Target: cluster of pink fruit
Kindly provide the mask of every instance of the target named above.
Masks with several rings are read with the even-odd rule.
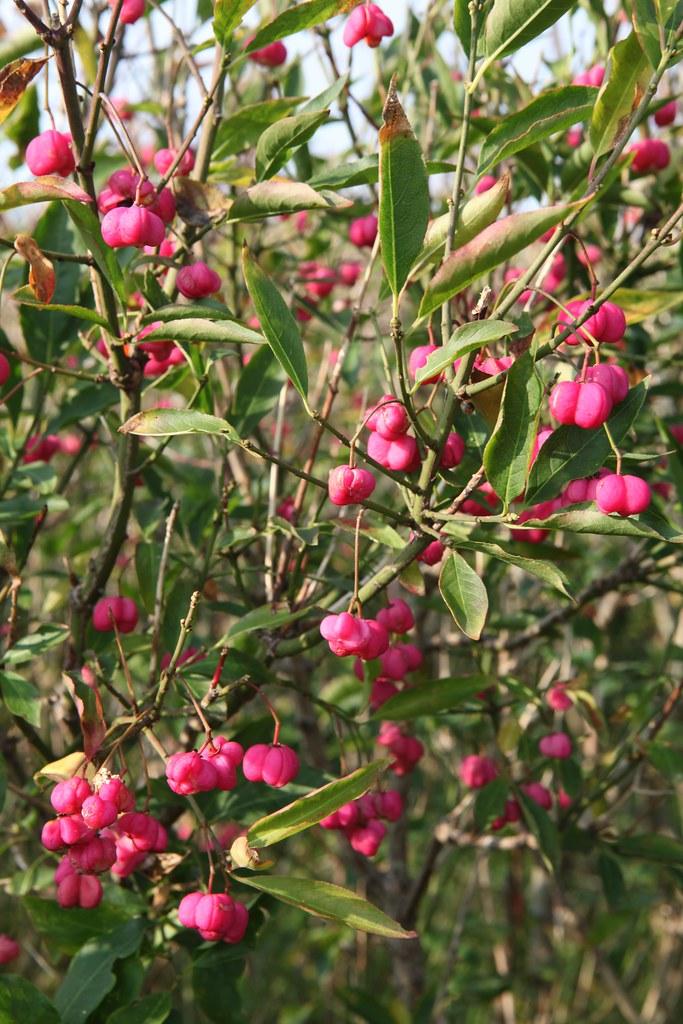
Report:
[[[366,857],[374,857],[388,831],[383,821],[397,822],[403,814],[403,802],[400,792],[393,790],[383,792],[367,793],[355,800],[344,805],[320,821],[320,825],[323,829],[340,831],[344,833],[354,851]]]
[[[204,940],[212,942],[222,941],[231,944],[237,944],[242,940],[247,929],[249,917],[247,909],[243,904],[233,899],[226,893],[219,894],[195,892],[188,894],[182,899],[178,909],[178,919],[184,927],[197,930]]]
[[[232,790],[237,784],[236,770],[241,764],[244,777],[251,782],[262,782],[275,788],[282,788],[296,777],[300,768],[298,756],[291,748],[279,743],[254,745],[245,752],[240,744],[219,736],[208,740],[201,749],[174,754],[168,760],[166,767],[166,776],[169,787],[177,794],[186,796],[218,789],[224,791]]]
[[[102,899],[102,886],[98,875],[110,870],[116,877],[124,878],[139,868],[150,853],[163,852],[167,846],[167,834],[162,825],[150,815],[135,811],[135,797],[119,776],[101,773],[95,778],[94,789],[85,778],[75,776],[56,785],[50,799],[58,817],[45,823],[41,835],[42,846],[53,852],[67,850],[55,873],[58,903],[65,908],[78,906],[84,909],[96,907]]]

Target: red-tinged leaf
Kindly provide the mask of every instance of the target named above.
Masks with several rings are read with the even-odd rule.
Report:
[[[74,183],[57,176],[42,176],[28,182],[19,182],[0,190],[0,212],[27,205],[58,200],[73,200],[83,203],[90,203],[90,198],[84,190]]]
[[[548,208],[510,215],[492,224],[466,245],[452,253],[442,265],[427,287],[419,310],[418,319],[426,317],[457,293],[481,276],[490,272],[540,238],[544,232],[558,224],[574,208],[569,205],[557,205]]]
[[[104,740],[106,733],[102,702],[97,684],[87,685],[82,679],[64,674],[63,679],[65,684],[75,703],[79,717],[84,743],[84,752],[87,759],[91,760],[100,749]]]

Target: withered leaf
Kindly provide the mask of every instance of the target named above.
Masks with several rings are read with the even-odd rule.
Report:
[[[4,122],[22,97],[26,89],[34,77],[38,74],[49,58],[44,57],[38,59],[20,58],[10,62],[0,70],[0,124]]]
[[[229,211],[232,202],[217,186],[201,182],[185,177],[176,177],[173,181],[173,185],[176,201],[178,215],[187,224],[194,227],[207,227]]]
[[[19,234],[15,241],[15,249],[19,255],[26,259],[30,266],[29,275],[29,284],[37,300],[42,303],[49,304],[53,297],[56,285],[56,276],[53,264],[42,252],[33,238],[24,234]]]

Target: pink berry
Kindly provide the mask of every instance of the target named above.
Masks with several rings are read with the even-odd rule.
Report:
[[[374,491],[376,484],[374,476],[367,470],[359,468],[353,468],[344,465],[336,467],[330,471],[328,487],[329,497],[332,503],[338,506],[360,503],[369,497]]]
[[[285,63],[287,56],[287,50],[285,44],[279,40],[253,51],[248,55],[250,60],[263,66],[272,68],[280,66]]]
[[[521,787],[526,796],[538,805],[546,810],[550,810],[552,806],[552,797],[550,792],[546,787],[539,783],[535,782],[531,782]]]
[[[41,843],[48,851],[55,852],[64,846],[61,834],[61,828],[59,819],[48,820],[43,826],[41,833]]]
[[[402,634],[407,632],[414,627],[415,623],[413,614],[408,604],[403,600],[399,598],[391,601],[387,607],[382,609],[377,615],[377,622],[389,632],[398,634]]]
[[[370,638],[370,632],[364,619],[353,616],[347,612],[343,612],[337,615],[333,614],[325,616],[321,622],[320,627],[321,634],[328,642],[331,652],[339,657],[354,655],[360,656],[365,649]]]
[[[438,540],[434,540],[418,555],[416,556],[416,560],[427,565],[432,566],[436,565],[442,560],[445,550],[444,544]]]
[[[654,117],[656,123],[659,127],[667,126],[675,121],[676,115],[676,100],[671,100],[656,111]]]
[[[601,479],[596,488],[595,500],[599,510],[607,514],[616,513],[622,516],[636,515],[646,510],[651,502],[651,491],[649,485],[642,478],[631,475],[623,475],[611,474]]]
[[[120,16],[120,22],[123,24],[131,24],[136,22],[145,12],[145,0],[123,0]],[[117,5],[117,0],[108,0],[109,6],[115,9]]]
[[[338,276],[341,283],[348,287],[353,287],[361,274],[362,267],[360,263],[356,261],[345,261],[340,264],[338,270]]]
[[[377,217],[373,214],[353,220],[349,229],[349,240],[360,249],[366,247],[371,248],[374,244],[377,233],[378,225]]]
[[[61,782],[56,785],[51,794],[50,799],[53,807],[58,814],[76,814],[80,811],[85,799],[93,793],[88,781],[78,776]]]
[[[68,858],[75,869],[82,873],[89,874],[98,874],[110,870],[117,858],[116,846],[113,840],[107,836],[96,836],[89,840],[71,847],[68,854]]]
[[[78,906],[84,909],[92,909],[99,905],[103,894],[102,885],[96,876],[89,874],[78,875],[74,874],[63,879],[57,886],[57,901],[64,908],[70,908]]]
[[[498,770],[494,761],[486,756],[478,755],[468,755],[461,763],[458,770],[459,777],[465,786],[473,789],[482,788],[498,776]]]
[[[420,467],[420,454],[416,439],[409,435],[403,435],[392,441],[388,441],[375,432],[369,435],[367,447],[368,455],[383,466],[394,471],[403,472],[411,472]]]
[[[601,363],[588,368],[586,375],[586,380],[600,384],[609,395],[614,405],[618,404],[624,400],[629,390],[629,380],[627,372],[620,366],[615,364]]]
[[[216,787],[222,791],[228,791],[234,789],[237,784],[237,778],[236,769],[243,759],[244,753],[242,746],[234,741],[228,741],[225,737],[217,736],[201,750],[200,755],[205,760],[216,770]]]
[[[59,827],[62,845],[71,846],[83,841],[88,841],[92,836],[92,832],[87,823],[83,819],[80,814],[61,816],[59,819]]]
[[[257,744],[245,751],[242,769],[246,779],[253,782],[262,782],[275,788],[280,788],[286,785],[295,778],[299,770],[299,761],[297,755],[291,748],[280,744],[275,745]]]
[[[437,350],[438,346],[430,344],[417,347],[411,351],[408,361],[408,370],[413,379],[416,378],[418,369],[425,365],[430,355]],[[441,374],[437,374],[421,382],[423,386],[436,383],[440,378]]]
[[[19,945],[16,941],[6,934],[2,933],[0,936],[0,964],[6,964],[16,959],[20,954],[21,950]]]
[[[4,354],[0,352],[0,387],[4,386],[11,374],[11,369],[9,361]]]
[[[463,459],[465,452],[465,443],[462,437],[456,432],[451,432],[447,438],[441,456],[440,464],[443,469],[451,469],[457,467]]]
[[[230,944],[237,944],[243,939],[247,929],[249,921],[249,915],[246,907],[238,901],[233,901],[233,911],[232,922],[223,934],[223,941]]]
[[[392,822],[398,821],[401,817],[403,813],[403,799],[400,792],[396,790],[389,790],[376,795],[377,810],[380,816],[386,820]]]
[[[497,182],[496,176],[491,175],[485,175],[476,183],[474,190],[475,194],[478,195],[490,190]]]
[[[165,233],[164,224],[160,217],[147,208],[135,204],[130,207],[117,207],[111,210],[104,216],[101,226],[103,239],[112,248],[158,246],[164,239]]]
[[[543,737],[539,742],[539,749],[541,754],[545,757],[559,759],[565,759],[571,756],[572,750],[572,743],[570,738],[565,732],[556,732]]]
[[[585,266],[594,265],[600,262],[603,256],[602,251],[598,245],[589,242],[584,245],[577,248],[577,259]]]
[[[573,803],[572,799],[566,792],[563,788],[560,788],[556,795],[557,802],[559,806],[562,810],[568,809]]]
[[[404,406],[390,394],[383,396],[371,415],[367,418],[366,423],[369,430],[377,432],[384,439],[390,441],[397,440],[406,433],[410,425],[408,415]]]
[[[75,170],[75,160],[72,148],[72,140],[70,135],[53,130],[47,130],[30,141],[26,149],[25,159],[31,173],[37,176],[56,174],[65,178]]]
[[[188,299],[203,299],[219,291],[221,286],[221,280],[218,274],[200,260],[190,265],[182,268],[177,275],[177,287],[181,294]]]
[[[546,699],[549,706],[556,711],[565,711],[572,707],[573,703],[572,699],[567,695],[565,683],[558,683],[549,689],[546,695]]]
[[[99,632],[106,632],[113,631],[112,618],[119,632],[126,634],[134,630],[138,621],[138,611],[136,603],[132,599],[123,597],[106,597],[100,599],[93,608],[92,621],[94,629]]]
[[[218,772],[208,759],[202,757],[195,750],[190,752],[173,754],[168,760],[166,766],[166,776],[169,788],[180,795],[190,795],[200,792],[208,791],[216,787],[218,780]]]
[[[29,439],[26,444],[23,459],[24,464],[31,464],[38,461],[49,462],[54,455],[60,450],[60,439],[55,435],[46,435],[42,437],[38,436],[34,436]]]
[[[118,811],[116,805],[112,802],[103,799],[98,795],[92,795],[85,799],[81,808],[81,816],[88,827],[94,830],[105,828],[113,823],[118,818]]]
[[[194,908],[195,925],[201,936],[207,941],[216,941],[221,940],[231,927],[234,912],[232,899],[226,894],[209,894],[201,897]]]
[[[349,16],[344,27],[343,40],[346,46],[350,48],[356,45],[364,39],[369,47],[373,48],[377,47],[383,37],[393,35],[394,29],[393,23],[376,3],[365,3],[355,8]]]
[[[394,682],[384,677],[379,677],[373,681],[369,700],[370,708],[374,711],[378,709],[388,700],[399,692]]]
[[[193,892],[185,896],[181,901],[178,908],[178,917],[183,927],[196,928],[196,912],[198,904],[202,899],[204,894],[200,892]]]
[[[301,278],[306,282],[305,290],[312,301],[328,296],[332,291],[336,282],[336,274],[330,267],[320,264],[315,261],[310,261],[301,264],[299,270]]]
[[[370,857],[374,856],[378,851],[382,841],[386,834],[386,827],[380,822],[375,819],[370,821],[366,824],[355,829],[349,834],[349,841],[352,848],[363,856]]]
[[[154,157],[154,165],[158,173],[163,177],[168,171],[176,160],[177,154],[177,150],[172,148],[164,148],[157,151]],[[192,150],[188,149],[183,155],[175,174],[183,176],[187,175],[193,170],[195,163],[195,157]]]
[[[612,401],[606,390],[598,382],[563,381],[556,385],[551,392],[549,404],[551,415],[561,423],[575,425],[585,429],[596,428],[607,420],[612,409]]]

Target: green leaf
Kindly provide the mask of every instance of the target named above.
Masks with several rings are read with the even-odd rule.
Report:
[[[305,353],[297,324],[292,314],[274,284],[263,272],[253,258],[245,244],[242,255],[243,271],[247,287],[255,308],[263,332],[274,354],[306,404],[308,385],[308,377]]]
[[[440,373],[457,359],[486,345],[518,331],[517,325],[509,321],[491,320],[487,319],[464,324],[454,330],[446,344],[438,349],[429,356],[425,365],[419,368],[416,375],[413,391],[425,380]]]
[[[376,183],[379,178],[379,163],[376,154],[358,159],[348,164],[334,165],[323,169],[309,179],[309,185],[315,189],[324,188],[336,189]]]
[[[402,691],[389,698],[371,717],[377,719],[392,721],[403,721],[447,711],[472,698],[491,684],[491,680],[483,675],[445,678],[422,683]]]
[[[641,100],[649,79],[650,69],[636,33],[632,32],[629,36],[615,45],[610,54],[608,75],[601,88],[596,101],[590,126],[590,141],[597,158],[612,149],[623,133],[628,117]]]
[[[488,273],[538,239],[548,229],[555,226],[572,210],[572,206],[558,205],[539,210],[513,214],[488,226],[471,241],[451,254],[431,280],[423,297],[418,314],[418,320],[425,317],[481,276]]]
[[[632,18],[636,34],[641,47],[648,59],[652,68],[656,70],[661,59],[660,31],[659,27],[660,21],[655,0],[632,0]]]
[[[124,277],[116,256],[116,252],[103,241],[99,219],[90,207],[76,202],[66,202],[65,206],[69,216],[79,233],[101,272],[114,289],[125,309],[127,305],[128,293]]]
[[[229,440],[238,441],[239,439],[234,429],[228,421],[208,414],[188,409],[182,410],[160,408],[147,410],[135,415],[118,428],[121,433],[142,436],[160,437],[193,434],[205,434],[226,436]]]
[[[3,700],[8,710],[14,715],[20,717],[35,727],[39,727],[41,722],[41,709],[40,694],[33,684],[14,672],[0,671],[0,688]]]
[[[235,393],[233,407],[231,411],[231,420],[240,435],[245,436],[249,434],[264,416],[268,415],[275,407],[284,379],[280,365],[275,359],[269,346],[261,346],[255,353],[241,372]]]
[[[79,203],[90,203],[90,198],[86,192],[77,185],[58,176],[40,176],[28,182],[19,182],[0,190],[0,213],[21,206],[57,200],[73,200]]]
[[[94,1009],[100,1004],[107,993],[111,991],[117,981],[111,968],[117,960],[132,955],[139,947],[144,930],[144,922],[138,919],[129,921],[109,934],[91,939],[82,947],[70,963],[65,977],[55,997],[55,1004],[61,1016],[61,1024],[83,1024]]]
[[[234,29],[238,27],[244,16],[255,4],[256,0],[215,0],[213,27],[215,38],[220,45],[227,48]]]
[[[610,909],[616,909],[622,904],[626,894],[625,882],[620,866],[613,856],[601,851],[598,856],[598,871],[600,876],[605,897]]]
[[[379,182],[380,188],[378,225],[384,269],[390,287],[396,299],[404,285],[414,261],[420,252],[429,217],[429,191],[427,175],[421,149],[397,95],[394,78],[392,80],[383,110],[383,125],[379,133],[380,156],[379,161]]]
[[[225,344],[230,343],[263,345],[265,340],[263,335],[233,320],[219,320],[192,318],[183,318],[166,322],[145,337],[145,341],[170,340],[192,344]]]
[[[53,1004],[36,988],[26,979],[17,975],[7,974],[0,977],[0,1023],[5,1024],[20,1024],[60,1024],[60,1016]]]
[[[454,0],[454,29],[462,45],[466,56],[469,57],[471,46],[471,18],[469,10],[469,0]]]
[[[509,781],[502,777],[497,777],[480,789],[476,796],[474,806],[474,818],[477,829],[482,832],[491,822],[495,818],[503,813],[507,796],[509,792]]]
[[[6,763],[1,754],[0,757],[0,813],[4,807],[7,789],[7,770]]]
[[[290,158],[292,151],[311,139],[319,127],[327,121],[330,113],[329,108],[318,112],[309,112],[283,118],[266,129],[260,137],[256,148],[255,163],[257,180],[262,181],[271,178]]]
[[[45,304],[37,301],[27,289],[22,288],[13,294],[13,299],[20,304],[48,312],[60,312],[72,317],[84,320],[109,330],[110,326],[107,320],[95,311],[86,307],[75,305],[66,305],[55,303]]]
[[[645,834],[647,835],[625,836],[610,844],[610,848],[618,855],[624,857],[641,859],[653,863],[659,863],[683,866],[683,841],[665,835]]]
[[[457,546],[459,550],[478,551],[505,563],[512,565],[552,586],[567,597],[571,597],[568,588],[568,580],[562,571],[550,561],[522,556],[508,550],[500,544],[477,540],[466,540],[459,536],[461,529],[457,524],[447,523],[443,528],[443,532],[457,537]]]
[[[30,661],[36,657],[64,643],[69,634],[69,627],[53,624],[42,624],[36,632],[21,637],[3,656],[4,663],[17,665]]]
[[[574,6],[576,0],[494,0],[493,6],[486,18],[485,37],[485,52],[488,57],[498,57],[511,53],[543,32]]]
[[[144,607],[148,614],[152,614],[154,610],[156,587],[161,556],[161,549],[158,544],[146,543],[141,542],[136,545],[135,552],[135,562],[139,596]]]
[[[549,871],[554,871],[558,863],[560,852],[560,843],[558,830],[546,811],[526,795],[523,791],[516,787],[516,797],[521,807],[524,818],[529,829],[537,839],[540,853],[545,864]]]
[[[47,938],[53,947],[70,955],[76,954],[77,950],[90,940],[104,936],[117,929],[130,918],[130,914],[121,908],[103,904],[91,910],[76,908],[70,909],[68,914],[52,899],[45,899],[35,896],[25,896],[22,902],[35,929]]]
[[[533,448],[536,437],[538,420],[543,393],[543,388],[530,352],[526,352],[514,361],[506,376],[498,420],[484,451],[483,461],[487,479],[507,510],[510,503],[524,491]]]
[[[439,579],[439,589],[458,627],[471,639],[478,640],[483,630],[488,612],[488,597],[485,586],[477,574],[457,552],[452,552],[444,560]]]
[[[57,433],[65,427],[77,423],[83,424],[86,419],[97,415],[114,405],[120,399],[120,392],[112,385],[105,382],[80,387],[70,395],[68,402],[63,403],[54,418],[49,421],[49,432]]]
[[[521,524],[515,523],[515,529],[541,529],[566,531],[579,534],[592,534],[610,536],[624,536],[661,539],[678,544],[683,543],[683,533],[656,513],[650,510],[635,517],[622,518],[615,515],[606,515],[595,510],[588,509],[560,512],[542,520],[529,520]]]
[[[236,876],[240,882],[315,916],[342,923],[354,929],[394,939],[416,938],[416,933],[407,931],[376,907],[349,890],[323,881],[279,876],[241,876]]]
[[[347,88],[349,81],[349,74],[345,73],[338,78],[331,85],[318,95],[307,101],[301,108],[300,113],[308,113],[318,111],[322,111],[332,105]]]
[[[650,317],[672,309],[680,308],[683,303],[683,291],[679,290],[667,289],[656,290],[650,289],[620,288],[612,295],[611,300],[620,306],[625,314],[629,325],[638,323]]]
[[[271,42],[287,37],[303,30],[317,26],[331,17],[346,10],[349,6],[342,0],[310,0],[288,8],[282,13],[274,18],[257,33],[249,45],[247,52],[260,48]]]
[[[311,614],[311,608],[301,608],[296,611],[292,611],[287,603],[271,604],[254,609],[241,617],[238,621],[233,624],[226,635],[225,640],[229,640],[246,633],[263,630],[272,630],[299,620],[303,616]]]
[[[526,496],[527,503],[534,504],[555,498],[569,481],[588,477],[598,472],[605,464],[612,452],[606,432],[602,427],[591,430],[565,425],[556,429],[543,445],[531,470]],[[640,412],[645,400],[647,388],[644,381],[631,389],[626,398],[615,409],[607,422],[617,447],[624,440]]]
[[[260,182],[246,189],[233,203],[230,212],[229,222],[259,220],[266,216],[272,216],[314,209],[330,211],[347,208],[353,205],[352,201],[328,190],[317,191],[305,183],[278,179],[265,182]]]
[[[389,759],[382,759],[371,763],[310,793],[268,816],[257,821],[250,828],[247,835],[247,843],[252,847],[268,847],[313,826],[343,805],[357,798],[367,791],[390,764]]]
[[[213,162],[237,153],[254,145],[265,128],[284,117],[301,102],[301,97],[285,97],[241,106],[237,113],[225,118],[221,123],[218,130],[212,156]]]
[[[478,175],[486,174],[499,162],[557,132],[561,132],[588,118],[593,108],[597,92],[596,88],[585,86],[566,86],[545,91],[521,110],[505,116],[487,137],[481,150],[479,158]]]
[[[148,996],[128,1006],[122,1007],[108,1017],[107,1024],[164,1024],[172,1011],[172,999],[169,992],[160,992]]]

